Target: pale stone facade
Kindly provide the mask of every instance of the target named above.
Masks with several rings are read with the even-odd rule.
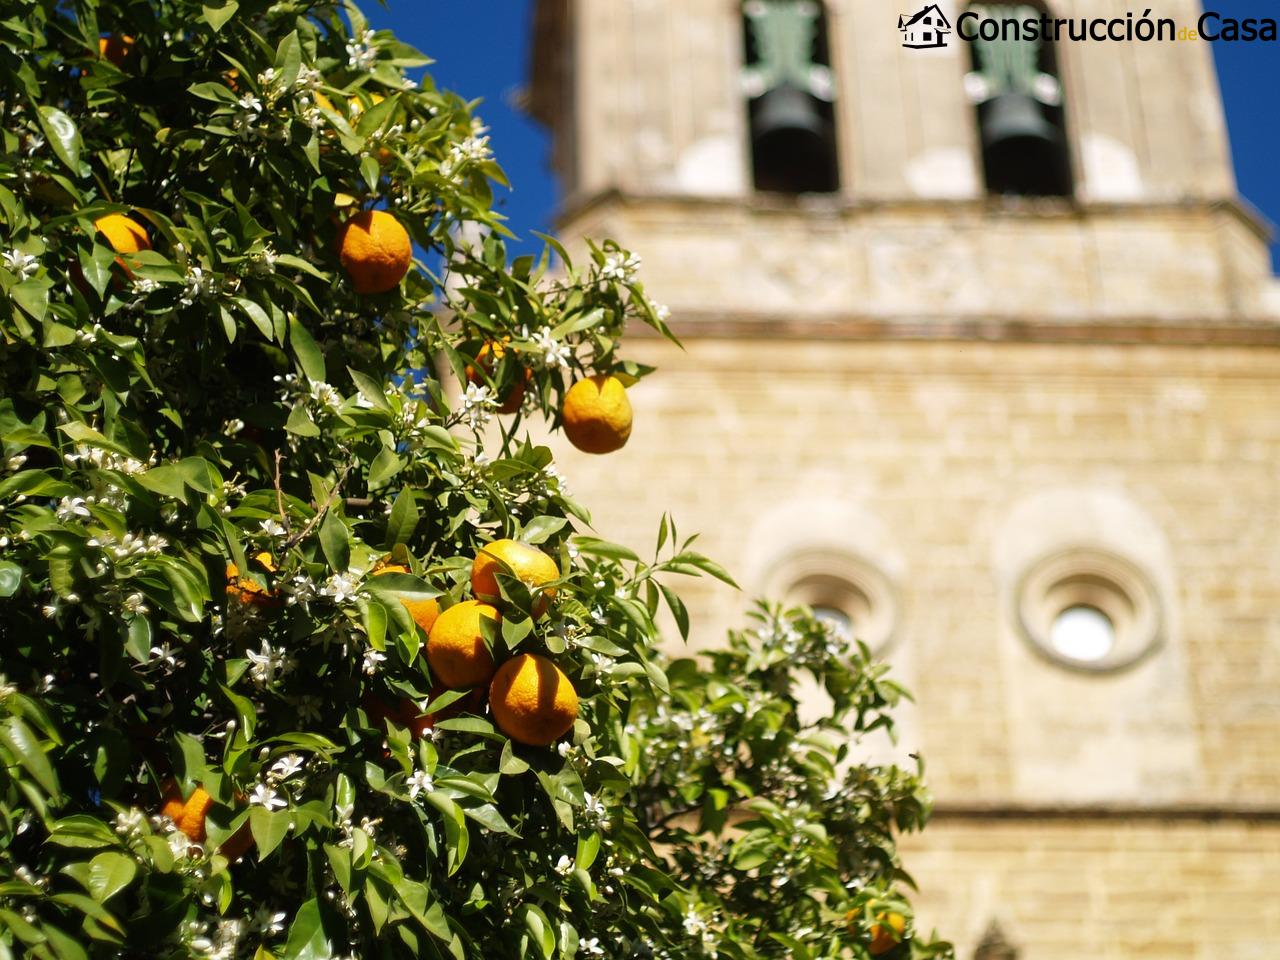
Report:
[[[552,127],[565,195],[563,238],[611,236],[643,255],[646,289],[669,306],[686,351],[638,338],[627,352],[661,369],[632,390],[637,425],[627,448],[606,458],[590,458],[553,439],[563,471],[604,535],[635,546],[651,543],[664,510],[741,580],[742,595],[701,580],[680,585],[694,615],[695,644],[705,645],[739,620],[749,596],[795,594],[817,565],[875,569],[874,602],[892,621],[882,652],[917,699],[903,715],[903,748],[924,753],[939,815],[906,852],[920,887],[919,922],[955,939],[965,960],[994,919],[1024,960],[1273,960],[1280,955],[1280,299],[1259,221],[1236,195],[1211,53],[1204,43],[1070,43],[1058,45],[1077,189],[1071,201],[986,198],[973,108],[963,94],[968,55],[960,43],[934,52],[900,48],[896,9],[875,0],[829,1],[842,192],[795,198],[753,194],[743,97],[741,4],[732,0],[544,0],[539,4],[533,108]],[[1024,609],[1056,601],[1024,596],[1040,561],[1073,551],[1093,563],[1116,557],[1149,595],[1140,655],[1117,671],[1075,670],[1032,646]],[[1060,16],[1114,16],[1114,4],[1082,0],[1054,4]],[[1155,13],[1194,27],[1198,3],[1171,0]],[[954,24],[960,5],[941,3]]]

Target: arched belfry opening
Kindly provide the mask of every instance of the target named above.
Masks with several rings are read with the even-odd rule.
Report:
[[[743,88],[748,100],[753,179],[756,190],[791,194],[836,192],[839,188],[834,109],[835,87],[831,66],[827,16],[823,5],[815,0],[748,0],[743,5],[745,56]]]
[[[1026,2],[973,4],[969,9],[978,15],[978,37],[970,43],[972,71],[966,76],[966,88],[976,107],[987,193],[997,195],[1071,197],[1074,191],[1063,92],[1053,40],[1042,35],[1041,19],[1052,16],[1046,8]]]

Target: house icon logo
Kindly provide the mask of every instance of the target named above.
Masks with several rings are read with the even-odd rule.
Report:
[[[910,49],[928,49],[941,48],[947,46],[947,37],[953,30],[947,18],[937,4],[933,3],[928,5],[913,15],[904,14],[899,17],[898,28],[903,34],[903,46]]]

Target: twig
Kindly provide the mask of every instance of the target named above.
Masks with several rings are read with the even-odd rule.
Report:
[[[285,527],[287,531],[291,525],[289,518],[285,510],[284,499],[281,482],[281,471],[282,455],[278,448],[275,452],[275,465],[273,481],[277,499],[277,504],[282,523]]]
[[[347,464],[338,478],[326,501],[316,513],[298,533],[286,540],[281,549],[282,554],[307,538],[324,517],[327,512],[337,500],[339,491],[352,468],[352,464]]]

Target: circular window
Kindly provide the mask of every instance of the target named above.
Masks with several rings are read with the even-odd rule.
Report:
[[[1158,597],[1148,578],[1136,566],[1119,556],[1095,549],[1078,548],[1045,557],[1030,570],[1022,584],[1017,608],[1023,630],[1038,652],[1063,665],[1090,671],[1118,670],[1136,663],[1158,645],[1160,621]]]
[[[785,597],[788,602],[806,605],[811,608],[818,619],[830,624],[838,634],[860,641],[876,652],[882,651],[891,640],[897,621],[897,606],[893,590],[886,576],[875,566],[841,552],[821,550],[796,555],[779,566],[767,592]]]

